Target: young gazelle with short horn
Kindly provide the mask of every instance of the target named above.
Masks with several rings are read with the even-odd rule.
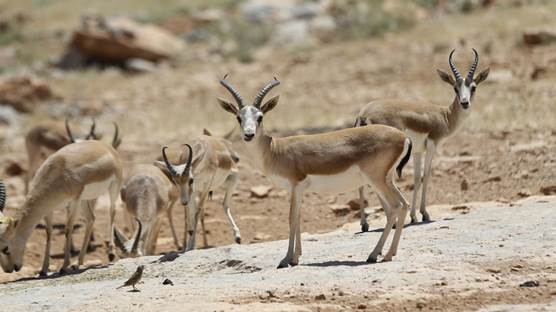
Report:
[[[130,174],[125,180],[120,193],[128,214],[136,218],[142,225],[142,231],[140,235],[136,233],[137,239],[130,244],[115,226],[115,233],[116,245],[119,246],[123,253],[127,255],[133,255],[134,251],[133,248],[122,248],[122,246],[137,245],[141,255],[151,255],[155,253],[156,243],[164,215],[168,218],[175,245],[178,250],[180,249],[173,221],[172,214],[173,207],[178,198],[178,191],[171,178],[159,168],[151,164],[144,164],[142,165],[137,165],[132,169]]]
[[[353,190],[363,185],[371,184],[388,207],[389,216],[384,230],[376,246],[367,259],[368,262],[376,262],[390,231],[397,219],[397,225],[392,245],[383,260],[389,262],[396,253],[402,230],[402,226],[409,206],[400,192],[393,182],[393,173],[396,166],[401,170],[407,161],[405,155],[409,155],[411,148],[411,142],[403,132],[391,127],[376,125],[366,127],[354,128],[312,135],[304,135],[276,138],[267,135],[263,128],[263,116],[278,104],[279,95],[262,104],[262,100],[279,82],[276,78],[260,90],[252,105],[246,105],[237,91],[224,78],[220,83],[234,96],[237,106],[225,99],[218,98],[218,102],[224,110],[231,113],[237,118],[248,153],[252,155],[255,163],[273,182],[288,189],[290,196],[290,230],[288,250],[285,258],[280,261],[278,268],[297,265],[302,252],[301,247],[300,212],[303,192],[307,190],[319,193],[337,193]]]
[[[193,147],[186,143],[187,153],[182,153],[179,165],[172,165],[166,154],[166,147],[162,149],[162,153],[164,162],[156,162],[155,164],[170,175],[180,191],[180,199],[186,210],[186,230],[184,234],[184,247],[187,252],[195,248],[197,222],[200,218],[203,235],[204,244],[207,245],[207,241],[204,220],[204,204],[207,198],[212,192],[220,187],[225,187],[225,194],[223,202],[223,208],[233,231],[235,243],[241,243],[241,237],[240,232],[232,216],[230,209],[231,198],[238,181],[237,156],[230,152],[229,148],[222,139],[206,135],[204,135],[193,141]]]
[[[449,63],[453,76],[438,69],[437,72],[441,79],[452,86],[455,93],[455,97],[450,106],[441,106],[415,101],[391,100],[376,100],[363,107],[359,113],[356,122],[356,126],[363,126],[369,124],[380,124],[392,126],[405,132],[411,139],[414,145],[412,152],[415,170],[413,196],[411,210],[411,222],[416,224],[417,220],[416,214],[417,198],[422,185],[422,191],[420,209],[423,221],[429,221],[430,217],[426,209],[426,192],[432,166],[432,161],[436,148],[458,130],[469,115],[471,110],[471,103],[478,85],[487,79],[489,72],[489,67],[475,77],[475,73],[479,60],[477,51],[473,49],[475,58],[467,75],[464,79],[452,61],[454,50],[449,54]],[[368,231],[368,226],[363,211],[365,205],[361,205],[361,225],[363,231]],[[425,154],[424,175],[422,173],[422,158]],[[363,190],[360,188],[360,200],[364,202]]]
[[[115,206],[122,180],[122,163],[117,151],[113,147],[98,141],[84,141],[65,146],[49,157],[38,170],[23,204],[15,217],[7,217],[0,213],[0,264],[5,272],[19,271],[22,266],[24,250],[28,239],[36,225],[42,218],[46,218],[47,224],[47,239],[45,255],[41,274],[46,274],[48,270],[50,246],[52,231],[52,212],[69,204],[69,220],[65,227],[66,241],[62,271],[66,270],[70,263],[70,246],[72,242],[72,231],[76,216],[77,209],[81,201],[91,202],[107,191],[110,196],[110,240],[108,244],[109,259],[113,260],[113,228],[115,212]],[[86,222],[85,236],[79,257],[79,265],[83,264],[87,244],[88,245],[95,217],[93,207],[87,204],[87,209],[83,209]]]

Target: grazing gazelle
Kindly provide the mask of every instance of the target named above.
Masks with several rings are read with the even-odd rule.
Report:
[[[417,222],[416,211],[417,199],[419,191],[422,185],[422,193],[420,207],[423,221],[429,221],[430,217],[426,209],[426,190],[431,171],[431,164],[436,148],[458,130],[469,115],[471,110],[471,102],[479,84],[487,79],[489,72],[489,67],[474,77],[479,60],[477,52],[473,49],[475,57],[466,77],[462,77],[460,73],[452,61],[453,50],[449,56],[449,64],[454,76],[437,69],[438,74],[442,80],[452,86],[455,93],[455,97],[450,106],[441,106],[415,101],[393,100],[379,100],[373,101],[361,109],[356,120],[356,126],[364,126],[370,124],[380,124],[392,126],[405,132],[411,139],[413,143],[414,177],[414,183],[413,196],[410,216],[412,224]],[[368,226],[363,211],[361,211],[361,225],[363,231],[368,231]],[[421,160],[425,153],[424,175],[422,175],[422,165]],[[364,202],[363,190],[360,188],[360,200]]]
[[[157,240],[163,216],[166,215],[168,219],[176,248],[180,249],[176,232],[174,226],[172,215],[172,211],[174,204],[178,198],[178,191],[170,176],[157,167],[151,164],[145,164],[141,165],[136,165],[125,180],[120,193],[128,214],[136,218],[142,225],[142,232],[139,237],[138,241],[138,249],[142,255],[150,255],[154,254]],[[133,249],[122,249],[121,246],[126,246],[125,236],[118,232],[115,232],[116,245],[120,247],[125,254],[133,253]],[[132,245],[136,245],[135,240]],[[118,243],[123,240],[123,243]]]
[[[402,131],[387,126],[375,125],[311,135],[304,135],[276,138],[267,135],[263,128],[263,116],[277,105],[279,96],[274,97],[261,105],[263,99],[279,82],[276,78],[259,91],[252,105],[245,105],[239,93],[224,78],[220,82],[233,96],[238,106],[227,100],[218,97],[219,103],[223,109],[231,113],[237,118],[248,153],[253,156],[254,163],[275,183],[288,189],[290,196],[290,228],[289,243],[286,257],[280,261],[278,268],[297,265],[301,254],[300,212],[303,192],[308,190],[320,193],[338,193],[353,190],[363,185],[371,184],[387,206],[389,215],[385,228],[376,246],[367,259],[368,262],[376,262],[379,255],[393,225],[397,221],[397,225],[392,245],[382,261],[390,261],[396,253],[402,231],[402,227],[409,205],[393,182],[393,174],[396,169],[399,175],[409,156],[411,149],[411,142]]]
[[[97,141],[101,137],[95,133],[96,124],[94,119],[88,134],[83,139],[75,138],[70,128],[67,118],[65,122],[65,127],[61,124],[57,122],[44,122],[35,126],[28,131],[25,137],[25,142],[28,159],[28,170],[25,183],[25,194],[28,190],[28,186],[38,169],[46,159],[49,156],[61,148],[71,143],[78,141],[92,139]],[[117,124],[114,122],[115,131],[112,144],[115,149],[120,145],[121,141]]]
[[[65,229],[66,241],[62,271],[66,270],[70,264],[70,246],[72,242],[72,231],[78,206],[81,201],[90,202],[108,191],[110,195],[110,239],[108,245],[108,252],[110,260],[114,259],[113,248],[113,228],[115,212],[115,206],[122,180],[122,163],[117,151],[113,147],[98,141],[85,141],[65,146],[49,157],[38,170],[35,177],[31,182],[29,191],[22,206],[15,217],[7,217],[0,213],[0,263],[4,271],[8,273],[21,270],[26,242],[37,224],[42,218],[46,218],[47,230],[47,240],[43,265],[41,274],[45,275],[48,270],[51,236],[52,238],[52,212],[69,204],[69,217]],[[95,217],[93,207],[89,205],[83,209],[86,222],[85,236],[79,257],[79,265],[83,264],[87,244],[88,245]]]
[[[222,186],[226,189],[223,203],[223,207],[233,231],[235,242],[239,244],[241,240],[240,232],[232,216],[230,209],[231,198],[238,181],[238,173],[236,163],[240,160],[231,151],[226,143],[221,139],[207,135],[202,135],[193,142],[193,147],[185,143],[188,152],[181,155],[180,165],[173,165],[168,158],[165,151],[166,147],[162,148],[163,162],[154,163],[170,176],[178,187],[180,192],[180,199],[186,210],[186,230],[184,234],[184,247],[186,252],[195,248],[197,222],[200,218],[203,234],[204,245],[207,246],[207,241],[204,220],[204,204],[207,198],[213,191]]]

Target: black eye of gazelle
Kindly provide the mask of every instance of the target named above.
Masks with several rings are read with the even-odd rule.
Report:
[[[263,117],[261,114],[259,117],[258,115],[257,121],[258,123],[262,122],[263,118]]]
[[[4,247],[6,248],[2,249],[2,253],[6,255],[10,255],[10,253],[8,247]]]

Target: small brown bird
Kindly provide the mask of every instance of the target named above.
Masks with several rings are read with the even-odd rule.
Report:
[[[140,265],[131,277],[121,286],[115,289],[120,289],[120,288],[128,286],[132,286],[134,291],[138,291],[138,289],[134,286],[139,283],[142,277],[143,272],[144,268],[144,265]]]

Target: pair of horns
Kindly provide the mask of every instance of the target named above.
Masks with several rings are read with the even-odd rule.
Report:
[[[474,60],[471,66],[467,76],[465,81],[470,83],[473,80],[474,74],[477,68],[479,59],[477,51],[473,48],[474,58]],[[452,71],[457,81],[461,81],[462,77],[460,73],[456,67],[453,63],[452,58],[455,51],[455,50],[456,49],[452,50],[449,56],[449,64]]]
[[[97,136],[95,133],[96,123],[95,119],[92,119],[92,124],[88,134],[87,133],[86,140],[93,139],[97,140]],[[65,122],[65,126],[68,137],[70,139],[71,143],[75,143],[76,141],[75,137],[74,137],[69,125],[69,121],[66,117]]]
[[[177,167],[172,164],[168,159],[165,150],[169,147],[163,147],[162,152],[164,163],[165,163],[167,168],[173,177],[177,177],[179,175],[177,171]],[[193,154],[191,146],[189,144],[185,144],[188,150],[189,154],[188,159],[186,165],[184,169],[181,173],[181,175],[184,175],[190,171],[192,163],[192,160]]]
[[[114,136],[112,141],[112,145],[114,148],[118,148],[118,147],[121,143],[121,139],[119,136],[119,128],[117,124],[118,123],[113,122],[114,128]],[[85,138],[85,140],[91,140],[89,139],[98,140],[99,138],[95,132],[96,127],[96,123],[95,119],[92,119],[92,124],[88,134]],[[68,137],[69,138],[71,143],[75,143],[76,141],[75,137],[74,137],[69,124],[69,120],[66,118],[65,122],[65,126]]]
[[[267,94],[275,87],[281,83],[275,76],[274,79],[262,88],[259,91],[257,95],[254,100],[253,104],[256,108],[260,108],[262,101]],[[221,85],[223,86],[231,93],[238,105],[239,109],[242,109],[245,105],[241,96],[237,90],[230,84],[226,80],[228,73],[220,81]]]
[[[0,212],[3,212],[5,206],[6,198],[6,193],[5,186],[2,180],[0,180]]]
[[[142,224],[138,218],[134,218],[138,224],[138,228],[132,245],[130,250],[129,251],[126,247],[127,239],[123,233],[115,226],[114,227],[114,231],[115,243],[118,248],[125,254],[130,254],[132,255],[136,253],[138,248],[139,241],[141,236],[142,228]]]

